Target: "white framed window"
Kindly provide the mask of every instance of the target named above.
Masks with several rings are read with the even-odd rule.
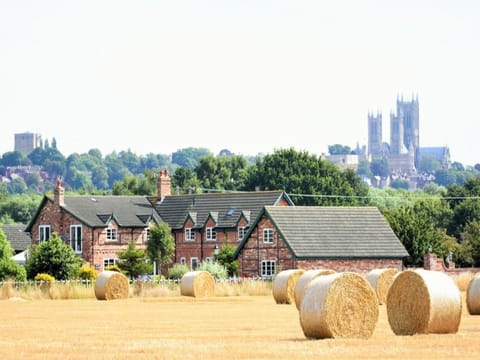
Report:
[[[276,272],[276,261],[274,260],[262,260],[261,263],[261,276],[269,278],[274,276]]]
[[[78,224],[79,225],[71,225],[70,228],[70,243],[72,248],[74,249],[75,253],[82,253],[82,226]]]
[[[118,259],[116,258],[107,258],[103,260],[103,264],[104,270],[109,266],[115,265],[117,263]]]
[[[248,228],[249,227],[243,226],[238,228],[238,239],[239,241],[243,240],[243,239],[247,232]]]
[[[266,243],[273,243],[273,236],[274,232],[272,228],[267,228],[263,229],[263,242]]]
[[[118,237],[117,233],[117,229],[115,228],[107,228],[106,231],[106,240],[109,241],[117,241]]]
[[[213,261],[213,258],[211,257],[206,257],[205,260],[205,262],[210,263],[214,262]]]
[[[39,225],[39,242],[46,241],[50,239],[51,233],[51,229],[50,225]]]
[[[213,227],[207,227],[206,230],[206,241],[216,241],[217,234],[216,233],[213,229]]]
[[[185,241],[193,241],[195,240],[194,231],[193,233],[192,228],[185,228],[184,235]]]
[[[185,257],[181,257],[180,259],[180,263],[181,265],[185,265],[186,263],[186,258]]]
[[[191,270],[196,270],[199,264],[198,258],[197,257],[194,257],[190,258],[190,266]]]
[[[146,228],[144,231],[144,237],[143,235],[144,242],[148,242],[146,241],[150,240],[150,228]]]

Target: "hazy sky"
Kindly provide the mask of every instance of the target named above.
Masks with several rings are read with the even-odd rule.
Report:
[[[420,146],[449,146],[453,160],[469,166],[480,162],[480,0],[405,0],[399,1],[375,0],[213,1],[96,0],[58,1],[0,0],[0,153],[13,150],[15,132],[36,132],[48,139],[56,138],[58,149],[65,155],[97,148],[104,154],[129,149],[138,154],[155,153],[168,154],[184,147],[205,147],[216,153],[224,147],[237,154],[252,155],[292,147],[319,155],[336,143],[352,146],[367,144],[367,115],[370,110],[383,112],[384,141],[389,141],[389,113],[394,110],[397,95],[409,99],[416,93],[420,104]]]

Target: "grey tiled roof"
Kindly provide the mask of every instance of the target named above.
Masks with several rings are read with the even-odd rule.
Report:
[[[31,242],[30,234],[27,232],[25,232],[26,226],[25,224],[5,224],[1,226],[5,234],[7,239],[11,244],[12,247],[16,253],[26,250],[30,246]]]
[[[106,226],[109,220],[114,218],[120,227],[145,227],[150,219],[154,218],[157,223],[161,222],[160,218],[145,196],[64,196],[64,202],[63,209],[79,220],[91,227],[102,227]]]
[[[376,207],[306,207],[265,207],[265,213],[272,221],[294,254],[300,258],[402,258],[408,256],[408,253],[389,225],[384,217]]]
[[[209,193],[185,195],[174,195],[165,197],[162,201],[155,204],[156,209],[162,219],[167,222],[172,229],[178,229],[182,227],[189,214],[192,219],[196,219],[196,223],[197,227],[202,227],[209,215],[216,220],[216,227],[219,228],[235,227],[243,212],[247,214],[250,210],[250,216],[253,221],[265,205],[276,205],[284,198],[289,204],[293,205],[289,197],[282,191],[258,191],[256,192],[214,193]]]

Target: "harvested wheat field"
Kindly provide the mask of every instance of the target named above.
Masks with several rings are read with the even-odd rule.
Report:
[[[465,305],[458,333],[405,336],[395,336],[389,327],[385,306],[380,306],[379,320],[372,337],[368,339],[342,339],[310,340],[305,337],[300,326],[298,310],[295,305],[278,306],[271,296],[241,296],[201,298],[184,297],[142,298],[138,297],[111,301],[98,301],[94,299],[70,300],[20,300],[16,298],[0,301],[0,359],[272,359],[468,359],[478,359],[480,355],[480,316],[469,315]]]

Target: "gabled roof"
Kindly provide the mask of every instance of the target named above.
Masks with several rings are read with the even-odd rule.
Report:
[[[29,233],[25,231],[27,225],[23,224],[5,224],[1,226],[1,227],[5,234],[7,239],[10,243],[12,247],[15,252],[20,252],[26,250],[31,244],[31,238]]]
[[[296,207],[276,207],[266,206],[259,215],[235,253],[236,258],[263,214],[272,222],[277,231],[295,256],[300,259],[336,259],[343,258],[347,259],[362,258],[402,258],[409,255],[379,210],[375,207],[312,207],[308,206]]]
[[[160,218],[151,204],[145,196],[65,196],[62,209],[70,214],[81,222],[92,228],[97,227],[106,227],[109,221],[113,219],[117,222],[120,227],[145,227],[152,220],[158,223],[162,222]],[[46,201],[55,201],[46,195],[41,204],[39,210],[43,207]],[[26,229],[30,231],[33,223],[38,215],[38,211]]]
[[[216,228],[222,228],[235,227],[239,218],[243,212],[248,211],[252,212],[250,217],[254,219],[264,206],[269,206],[278,205],[282,199],[286,200],[288,204],[293,205],[293,203],[286,193],[282,191],[257,191],[253,192],[217,193],[210,193],[166,196],[161,202],[155,203],[155,207],[161,218],[173,229],[181,229],[189,213],[196,213],[196,227],[202,228],[209,215],[216,214]]]
[[[447,147],[419,147],[417,151],[418,151],[418,155],[421,157],[429,156],[437,160],[442,161],[445,157],[449,157],[449,148]]]

